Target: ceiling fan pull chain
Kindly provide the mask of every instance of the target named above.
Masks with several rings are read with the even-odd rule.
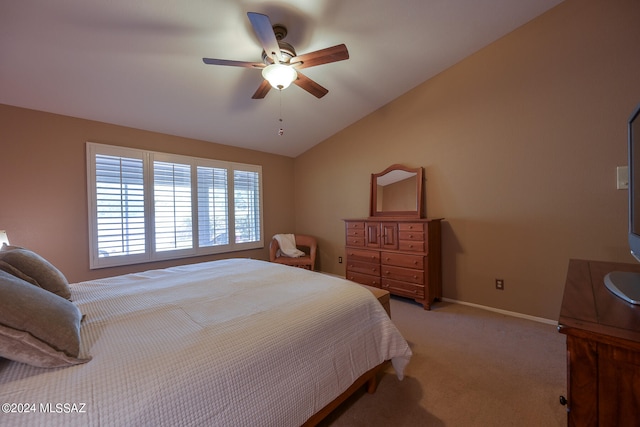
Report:
[[[282,121],[283,123],[282,114],[282,90],[280,90],[279,93],[279,121],[281,126],[278,131],[278,135],[281,136],[284,134],[284,131],[282,127]]]

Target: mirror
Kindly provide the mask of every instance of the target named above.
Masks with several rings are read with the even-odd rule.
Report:
[[[370,215],[373,217],[385,216],[390,217],[404,217],[419,218],[423,217],[422,189],[423,177],[423,168],[410,168],[397,164],[391,166],[380,173],[372,174],[371,182]]]

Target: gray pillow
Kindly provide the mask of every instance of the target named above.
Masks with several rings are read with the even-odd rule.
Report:
[[[34,281],[28,280],[31,283],[36,282],[38,286],[42,288],[66,299],[70,299],[71,295],[69,284],[66,278],[56,267],[39,255],[27,249],[13,246],[9,246],[3,245],[0,251],[0,261],[3,261]],[[23,279],[25,277],[17,276]]]
[[[80,331],[81,313],[73,303],[57,295],[32,285],[21,279],[0,269],[0,357],[39,367],[51,368],[73,365],[88,362],[90,358],[79,358],[80,346]]]
[[[35,286],[39,287],[38,283],[35,280],[21,272],[21,271],[9,264],[4,261],[0,260],[0,269],[29,283]]]

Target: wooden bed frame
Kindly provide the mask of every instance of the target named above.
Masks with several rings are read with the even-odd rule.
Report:
[[[366,384],[368,394],[375,393],[378,383],[378,373],[384,370],[390,365],[390,361],[386,361],[368,371],[357,379],[351,386],[335,399],[307,420],[303,425],[303,427],[311,427],[315,426],[352,395],[361,387]]]

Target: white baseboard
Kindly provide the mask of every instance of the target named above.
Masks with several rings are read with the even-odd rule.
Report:
[[[487,306],[446,298],[441,298],[442,301],[464,305],[470,306],[498,313],[515,317],[522,318],[542,323],[553,325],[557,325],[559,321],[524,314],[516,312],[509,311]]]
[[[509,311],[487,306],[446,298],[440,298],[442,301],[447,302],[465,305],[498,313],[514,317],[522,318],[542,323],[553,325],[557,325],[559,321],[524,314],[516,312]],[[320,273],[342,278],[344,279],[346,276],[323,272],[320,272]]]

